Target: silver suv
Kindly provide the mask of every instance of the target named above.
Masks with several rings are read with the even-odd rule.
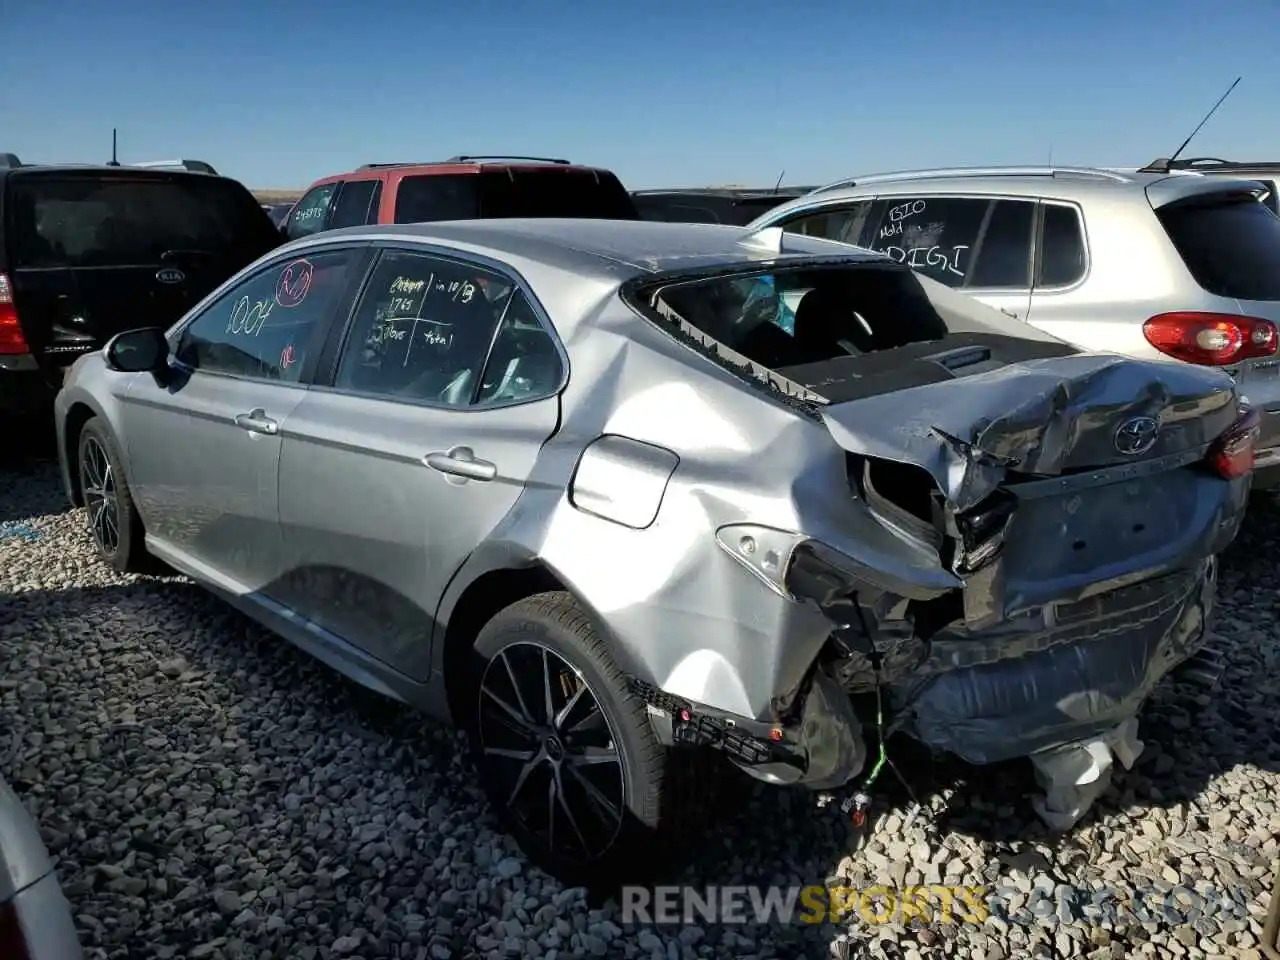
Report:
[[[754,229],[781,225],[786,231],[833,239],[876,250],[924,274],[1083,349],[1220,367],[1235,375],[1243,394],[1263,415],[1254,488],[1280,485],[1280,362],[1276,324],[1280,322],[1280,218],[1263,202],[1268,194],[1260,183],[1175,169],[1122,171],[1093,168],[996,167],[899,172],[838,181],[773,209],[752,223]]]

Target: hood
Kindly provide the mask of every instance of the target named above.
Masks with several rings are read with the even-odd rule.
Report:
[[[965,510],[983,500],[1013,473],[1041,478],[1156,459],[1205,448],[1234,422],[1240,404],[1233,381],[1223,372],[1189,366],[1106,355],[1079,354],[1018,362],[990,371],[824,407],[821,416],[836,442],[849,453],[915,465],[926,470],[956,510]]]

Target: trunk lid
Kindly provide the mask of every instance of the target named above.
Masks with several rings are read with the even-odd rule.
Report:
[[[850,483],[883,526],[937,555],[939,564],[963,582],[963,618],[970,629],[987,629],[1003,621],[1074,616],[1074,606],[1105,593],[1183,570],[1229,543],[1238,525],[1248,487],[1190,467],[1203,461],[1212,444],[1237,421],[1240,405],[1233,381],[1222,371],[1115,356],[1079,354],[1014,362],[984,371],[830,405],[820,413],[833,438],[849,455]]]
[[[950,374],[929,383],[831,405],[822,410],[822,418],[837,443],[849,453],[918,466],[927,471],[956,510],[964,511],[985,499],[1013,473],[1029,480],[1154,461],[1189,453],[1199,454],[1237,419],[1238,401],[1232,379],[1220,371],[1106,355],[1079,354],[1021,361],[959,377]]]
[[[17,310],[25,337],[33,353],[48,367],[66,366],[79,355],[101,347],[115,332],[143,326],[169,326],[222,281],[278,244],[282,238],[253,196],[235,181],[201,174],[170,174],[129,170],[111,171],[36,170],[10,175],[3,233]]]

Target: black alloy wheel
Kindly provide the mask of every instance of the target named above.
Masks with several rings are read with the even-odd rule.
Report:
[[[478,688],[478,732],[481,755],[510,812],[539,843],[558,858],[588,863],[604,855],[620,836],[625,812],[626,778],[614,731],[584,675],[556,652],[534,641],[518,641],[507,644],[486,665]]]

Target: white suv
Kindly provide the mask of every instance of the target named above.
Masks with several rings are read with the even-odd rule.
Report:
[[[1264,201],[1269,194],[1261,183],[1183,171],[1121,171],[1096,168],[999,167],[920,171],[874,175],[836,182],[775,208],[753,222],[755,228],[779,226],[790,232],[821,236],[873,249],[1082,349],[1226,368],[1236,377],[1245,396],[1264,416],[1254,488],[1280,486],[1280,235],[1280,219]]]

